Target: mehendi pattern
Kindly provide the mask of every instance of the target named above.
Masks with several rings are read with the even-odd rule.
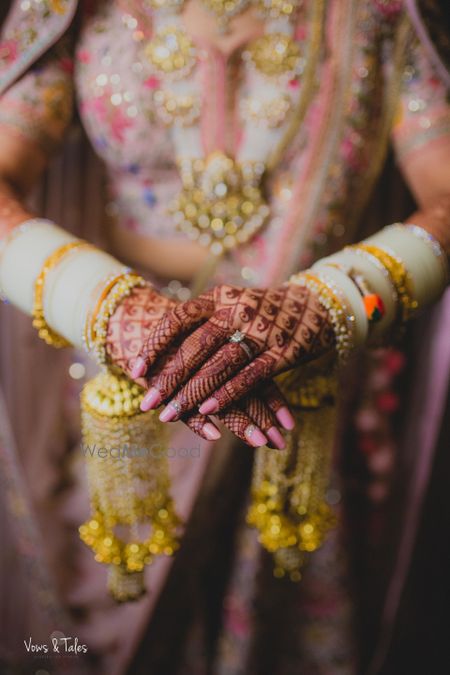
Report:
[[[154,289],[146,287],[134,289],[119,305],[109,321],[106,347],[109,358],[126,373],[130,376],[136,358],[147,335],[153,331],[166,344],[164,340],[166,333],[165,329],[159,330],[158,325],[172,307],[177,326],[184,329],[186,317],[193,315],[192,304],[188,304],[188,311],[176,305],[174,301],[165,297]],[[261,392],[262,398],[248,396],[238,405],[233,405],[218,415],[222,423],[240,439],[250,444],[249,430],[255,425],[265,433],[277,425],[275,414],[285,403],[284,398],[275,385],[268,385],[265,391]],[[150,378],[138,380],[144,387],[157,387],[161,393],[161,402],[167,398],[172,389],[158,373],[165,367],[169,373],[179,368],[179,361],[172,356],[174,350],[169,350],[166,358],[151,373]],[[209,422],[207,417],[195,411],[180,416],[188,427],[203,438],[207,439],[203,427]],[[239,350],[239,345],[233,345]]]
[[[175,364],[156,384],[163,387],[165,396],[172,394],[181,386],[172,402],[180,415],[205,401],[210,396],[214,396],[218,405],[212,412],[225,409],[248,393],[256,385],[270,380],[274,375],[327,352],[334,345],[334,337],[327,311],[312,292],[301,286],[289,284],[277,289],[246,289],[229,286],[219,286],[195,299],[177,306],[157,324],[155,332],[150,334],[141,354],[149,367],[165,349],[171,346],[182,334],[199,326],[179,348]],[[247,349],[229,339],[236,331],[245,342]],[[202,365],[202,369],[183,386],[190,372],[197,370]]]

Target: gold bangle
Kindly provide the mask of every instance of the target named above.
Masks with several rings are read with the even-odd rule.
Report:
[[[411,277],[402,260],[392,252],[380,247],[368,244],[359,244],[349,248],[356,250],[360,250],[365,252],[377,260],[387,271],[397,294],[398,300],[398,311],[399,315],[398,319],[402,324],[409,320],[418,308],[418,303],[414,296],[413,283]]]
[[[45,260],[34,286],[34,296],[32,314],[33,319],[32,323],[33,327],[37,329],[39,337],[45,341],[48,345],[58,348],[70,347],[72,344],[49,327],[45,318],[43,304],[44,288],[48,273],[70,252],[75,249],[86,248],[91,248],[91,245],[82,240],[77,240],[65,244],[59,247]]]
[[[101,307],[108,294],[114,285],[126,274],[130,273],[132,270],[128,267],[124,267],[119,272],[111,274],[99,282],[91,295],[95,302],[93,309],[88,312],[84,326],[82,338],[84,346],[87,352],[91,351],[93,349],[94,341],[94,326]]]
[[[328,313],[335,337],[336,349],[340,362],[344,363],[347,359],[354,346],[355,318],[342,292],[335,286],[333,282],[322,275],[318,277],[307,272],[302,272],[294,275],[289,279],[289,283],[305,286],[317,296],[320,303],[324,306]]]
[[[135,273],[128,272],[121,275],[110,288],[100,307],[97,315],[93,317],[92,325],[89,330],[92,337],[90,344],[90,350],[93,354],[98,364],[102,366],[107,365],[108,361],[106,350],[106,341],[109,321],[122,299],[130,294],[134,288],[139,287],[151,286],[147,281]]]

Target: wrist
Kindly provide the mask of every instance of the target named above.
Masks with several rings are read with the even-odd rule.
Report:
[[[128,270],[105,282],[105,288],[93,309],[87,316],[84,333],[86,349],[92,354],[99,365],[103,366],[112,363],[108,342],[108,336],[111,331],[110,322],[119,305],[139,288],[144,289],[148,287],[148,283],[141,277]]]
[[[432,207],[415,212],[405,223],[405,225],[414,224],[420,227],[427,232],[438,241],[440,245],[448,257],[450,257],[450,196],[442,196]]]
[[[143,335],[142,327],[144,310],[146,303],[146,295],[154,290],[149,287],[142,287],[136,286],[127,294],[120,299],[108,320],[105,342],[105,351],[109,360],[125,372],[131,371],[134,360],[142,347]]]
[[[0,247],[1,245],[1,240],[7,237],[12,230],[33,217],[23,206],[21,195],[18,194],[12,184],[4,179],[0,179]]]

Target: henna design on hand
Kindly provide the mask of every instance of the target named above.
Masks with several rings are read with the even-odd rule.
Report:
[[[160,391],[162,400],[167,398],[197,370],[208,356],[212,355],[225,343],[228,338],[227,332],[212,326],[210,331],[200,333],[196,330],[184,340],[175,352],[174,357],[167,362],[164,368],[159,375],[152,377],[149,383],[154,387]]]
[[[279,430],[275,416],[267,402],[271,395],[277,406],[284,406],[284,400],[275,385],[272,394],[265,391],[261,393],[261,397],[249,395],[237,404],[231,406],[225,410],[218,412],[217,416],[231,431],[248,445],[255,447],[266,445],[273,448],[281,449],[285,447],[285,441]]]
[[[247,355],[239,344],[232,343],[228,343],[218,351],[205,363],[197,374],[194,374],[182,388],[173,401],[180,412],[183,412],[192,409],[192,401],[202,401],[222,383],[242,368],[249,360]],[[163,378],[162,374],[159,379]]]
[[[111,361],[130,376],[136,357],[149,334],[155,335],[156,339],[169,334],[165,331],[155,331],[156,324],[161,322],[171,312],[171,321],[184,321],[187,316],[191,316],[194,325],[197,320],[196,307],[191,305],[188,311],[174,312],[176,306],[174,301],[166,298],[150,287],[137,287],[120,302],[109,322],[106,349]],[[269,407],[261,402],[254,402],[247,416],[240,410],[231,409],[222,421],[232,432],[236,429],[238,437],[247,442],[245,430],[249,425],[258,426],[265,425],[270,414]],[[212,440],[212,435],[218,438],[219,432],[206,415],[196,412],[182,417],[189,428],[206,440]],[[139,383],[146,387],[159,381],[158,370],[164,367],[169,371],[178,365],[176,344],[173,344],[159,361],[154,370],[154,375],[147,380],[142,379]],[[270,405],[274,400],[283,403],[282,395],[275,389],[270,396]],[[213,341],[211,347],[212,351],[217,346]],[[237,418],[241,423],[241,427],[236,424]]]
[[[197,317],[204,316],[206,321],[181,344],[170,370],[162,368],[158,379],[166,396],[181,386],[173,401],[180,412],[187,412],[202,403],[201,412],[207,414],[226,409],[234,402],[245,396],[261,382],[265,383],[276,374],[312,359],[331,349],[334,343],[334,333],[326,310],[315,295],[307,288],[291,284],[275,289],[243,289],[227,286],[218,286],[203,297],[196,298]],[[241,345],[227,342],[235,331],[243,332],[245,341],[255,356],[251,361]],[[150,362],[161,353],[153,338],[149,336],[146,355],[151,354]],[[179,332],[172,335],[172,343],[177,339]],[[213,397],[213,403],[205,401],[208,397]]]
[[[142,364],[141,375],[145,374],[148,370],[175,342],[180,337],[191,332],[207,319],[214,310],[213,298],[211,293],[206,293],[199,298],[174,305],[155,326],[144,342],[138,356]]]
[[[155,331],[155,335],[159,337],[161,330],[160,326],[167,312],[175,305],[174,301],[163,296],[151,287],[136,287],[119,304],[109,321],[106,343],[106,351],[111,361],[122,369],[126,374],[130,375],[136,358],[148,337],[149,331]]]

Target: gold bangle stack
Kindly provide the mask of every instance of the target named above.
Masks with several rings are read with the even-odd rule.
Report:
[[[369,244],[359,244],[348,248],[363,252],[382,265],[387,271],[397,294],[398,302],[398,322],[402,324],[408,321],[413,315],[418,308],[418,303],[414,296],[413,283],[411,277],[402,260],[392,252],[380,247]]]
[[[126,274],[130,273],[132,270],[127,267],[123,267],[120,271],[110,274],[101,280],[91,294],[91,298],[93,305],[87,315],[83,330],[82,339],[86,351],[89,352],[93,349],[94,341],[94,335],[93,331],[95,319],[96,319],[103,303],[114,285]]]
[[[108,360],[106,350],[106,342],[109,320],[117,308],[121,300],[130,294],[134,288],[148,286],[148,282],[136,273],[127,271],[113,277],[107,281],[94,310],[88,317],[84,333],[84,340],[88,351],[92,353],[99,365],[104,366],[108,364]]]
[[[55,266],[59,264],[68,253],[76,249],[85,248],[89,248],[92,246],[83,240],[77,240],[65,244],[57,248],[51,255],[47,257],[35,282],[34,289],[34,297],[32,313],[33,320],[32,323],[33,327],[37,329],[39,337],[45,341],[48,345],[58,348],[70,347],[72,344],[49,327],[45,318],[43,304],[45,284],[48,274]]]
[[[347,359],[354,346],[355,317],[342,292],[335,286],[331,280],[324,279],[306,272],[302,272],[291,277],[289,283],[305,286],[317,296],[321,304],[324,306],[328,313],[335,337],[336,349],[340,362],[344,363]]]

